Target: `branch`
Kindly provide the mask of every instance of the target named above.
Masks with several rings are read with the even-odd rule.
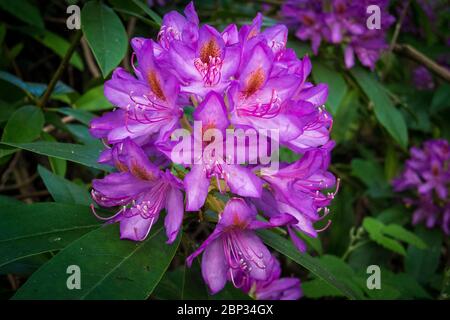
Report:
[[[51,80],[42,98],[38,103],[38,107],[42,108],[46,105],[58,81],[62,75],[66,68],[72,55],[82,36],[82,32],[78,31],[75,36],[70,46],[62,60]]]
[[[394,51],[403,55],[423,65],[436,75],[441,78],[450,83],[450,71],[426,56],[410,45],[406,44],[396,44],[394,47]]]
[[[81,39],[81,43],[83,54],[84,56],[89,70],[95,79],[96,78],[100,77],[100,72],[97,67],[90,49],[87,42],[84,37]]]

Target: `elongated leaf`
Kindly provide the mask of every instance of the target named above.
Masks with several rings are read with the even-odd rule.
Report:
[[[322,279],[330,285],[340,291],[347,297],[351,299],[362,299],[360,295],[345,284],[339,281],[333,274],[328,271],[326,267],[306,253],[300,253],[290,241],[268,230],[260,230],[258,233],[265,243],[271,247],[307,269],[319,278]]]
[[[36,27],[40,28],[44,28],[44,23],[42,18],[37,7],[32,4],[27,0],[16,0],[12,1],[4,0],[0,0],[0,8],[8,12],[24,22]]]
[[[100,1],[92,1],[85,4],[81,12],[82,28],[84,34],[89,45],[92,50],[104,77],[106,77],[122,60],[126,53],[128,43],[127,34],[121,21],[114,11]]]
[[[401,226],[396,224],[392,224],[385,226],[383,229],[383,233],[392,237],[396,239],[418,247],[420,249],[425,249],[427,246],[422,239],[421,239],[413,233],[405,229]]]
[[[49,162],[52,170],[55,174],[61,177],[64,177],[66,173],[67,169],[67,162],[66,160],[52,157],[48,157]],[[55,142],[56,142],[56,138],[49,134],[50,133],[43,132],[42,131],[41,136],[44,141]]]
[[[86,189],[72,182],[54,174],[42,166],[38,166],[38,171],[40,175],[43,180],[45,185],[55,201],[57,202],[79,204],[88,206],[93,202]]]
[[[38,141],[31,143],[9,143],[3,142],[2,144],[34,152],[39,154],[67,160],[90,167],[107,171],[111,171],[111,167],[97,163],[97,159],[101,151],[100,149],[91,146],[74,144],[53,142],[48,142]]]
[[[77,120],[86,125],[89,125],[90,121],[95,117],[95,115],[87,111],[74,109],[70,108],[62,108],[57,110],[59,112],[66,115],[74,117]]]
[[[166,271],[176,251],[180,241],[180,235],[173,245],[166,245],[166,236],[161,225],[155,226],[146,240],[139,242],[120,240],[118,224],[110,224],[89,233],[64,249],[50,261],[31,276],[28,280],[17,292],[13,299],[144,299],[148,298]],[[69,290],[66,283],[68,276],[66,270],[69,265],[75,265],[79,267],[81,272],[81,290]]]
[[[152,10],[149,8],[148,4],[143,2],[139,0],[132,0],[133,4],[134,3],[140,8],[156,23],[160,26],[162,22],[162,21],[161,17]]]
[[[14,75],[4,71],[0,71],[0,79],[5,81],[19,88],[28,94],[34,96],[38,97],[42,95],[45,91],[47,87],[47,85],[43,83],[38,83],[26,82],[22,80]],[[60,81],[58,81],[52,93],[52,97],[55,96],[67,93],[72,93],[73,89],[67,85]]]
[[[343,77],[340,73],[335,70],[330,68],[323,64],[316,61],[313,63],[314,67],[312,73],[314,80],[318,83],[327,83],[329,92],[328,97],[326,104],[333,115],[335,115],[337,112],[342,100],[346,94],[348,89],[347,85]]]
[[[396,109],[388,95],[386,89],[375,79],[374,75],[363,69],[358,67],[351,70],[353,76],[361,87],[364,92],[373,103],[375,115],[379,122],[400,145],[404,148],[406,148],[408,144],[408,136],[407,127],[402,113]]]
[[[38,203],[30,205],[23,204],[2,206],[0,212],[0,266],[24,257],[54,250],[60,250],[76,239],[99,226],[99,222],[94,217],[89,207],[85,206],[53,203]]]

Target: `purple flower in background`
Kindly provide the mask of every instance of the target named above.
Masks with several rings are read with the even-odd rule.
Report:
[[[166,231],[169,244],[175,240],[181,225],[183,214],[183,205],[182,182],[168,171],[163,172],[149,161],[145,153],[131,140],[127,139],[122,143],[115,146],[113,152],[114,162],[119,172],[109,174],[105,178],[93,180],[92,198],[100,205],[106,207],[115,207],[120,205],[121,209],[113,216],[106,219],[112,222],[120,222],[120,230],[121,238],[141,241],[146,238],[153,225],[158,220],[161,209],[166,209],[167,213],[165,220]]]
[[[423,66],[419,66],[413,70],[413,81],[414,85],[417,89],[424,90],[431,90],[434,88],[434,84],[433,77],[431,73],[427,68]]]
[[[413,216],[413,225],[425,221],[426,226],[431,228],[439,224],[446,234],[450,234],[450,201],[448,192],[450,184],[450,147],[448,141],[441,139],[425,141],[423,149],[415,147],[410,149],[411,158],[406,161],[405,169],[400,176],[393,180],[394,191],[398,192],[405,191],[411,191],[416,197],[406,197],[404,200],[405,204],[416,207]]]
[[[363,65],[373,70],[376,62],[379,58],[382,51],[387,48],[385,38],[387,29],[393,24],[394,18],[388,14],[388,0],[367,0],[361,1],[339,0],[326,1],[308,0],[288,0],[282,5],[281,12],[289,26],[297,30],[295,34],[300,40],[310,40],[314,54],[317,54],[321,43],[325,42],[342,46],[345,64],[347,68],[353,67],[355,62],[355,55]],[[369,16],[366,11],[369,5],[377,5],[381,10],[380,24],[380,29],[371,29],[367,28],[366,23]]]
[[[228,202],[219,217],[219,220],[214,231],[205,241],[187,260],[188,265],[191,265],[193,259],[203,252],[202,263],[202,275],[212,294],[222,290],[228,278],[237,288],[243,287],[249,280],[268,280],[271,276],[269,267],[273,264],[272,256],[266,247],[253,231],[262,225],[256,221],[256,210],[248,205],[243,199],[237,198],[232,198]]]

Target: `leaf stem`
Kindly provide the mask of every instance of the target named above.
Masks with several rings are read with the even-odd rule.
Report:
[[[80,41],[82,36],[81,30],[78,30],[72,42],[56,71],[51,80],[44,94],[37,104],[39,108],[44,108],[50,97],[58,81],[62,75],[66,68],[73,53],[74,53],[75,49]]]

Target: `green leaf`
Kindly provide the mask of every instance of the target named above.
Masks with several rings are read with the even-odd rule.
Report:
[[[148,4],[143,2],[139,0],[132,0],[133,3],[140,8],[156,23],[160,26],[162,22],[162,21],[161,17],[152,10],[149,8]]]
[[[86,126],[79,124],[67,124],[66,126],[67,128],[70,132],[77,140],[83,144],[88,145],[95,146],[100,149],[105,147],[104,146],[100,139],[95,138],[90,134],[89,130]]]
[[[182,285],[181,295],[181,299],[184,300],[188,299],[191,300],[204,300],[208,299],[208,294],[207,289],[202,277],[200,264],[198,259],[194,259],[193,263],[191,267],[184,266],[184,277]]]
[[[64,177],[66,173],[67,169],[67,161],[65,160],[52,157],[48,157],[51,168],[54,173],[62,177]],[[41,136],[42,136],[43,140],[51,142],[56,142],[56,138],[49,134],[50,133],[42,132]]]
[[[110,224],[93,231],[74,242],[59,253],[51,260],[31,276],[25,284],[18,290],[13,299],[126,299],[145,299],[149,297],[166,271],[176,252],[181,236],[171,245],[166,244],[166,236],[161,225],[155,226],[145,241],[136,242],[119,239],[119,224]],[[66,270],[69,265],[78,265],[81,272],[81,290],[68,290],[66,285],[67,277]]]
[[[104,93],[104,89],[103,85],[92,88],[85,93],[78,99],[74,103],[74,105],[77,109],[89,111],[97,111],[102,110],[111,109],[112,107],[111,103],[105,98]]]
[[[323,280],[341,292],[347,297],[351,299],[362,299],[361,295],[353,290],[347,285],[338,280],[328,269],[327,267],[306,253],[300,253],[290,241],[268,230],[260,230],[258,233],[265,243],[277,251],[286,256],[307,269],[319,278]]]
[[[0,71],[0,79],[5,81],[19,88],[29,95],[37,97],[41,96],[45,92],[47,85],[43,83],[37,83],[25,82],[20,79],[14,75],[4,71]],[[62,82],[58,81],[52,94],[52,97],[66,93],[70,93],[74,90]]]
[[[374,74],[367,71],[359,67],[351,68],[351,73],[367,96],[373,103],[375,115],[379,122],[400,145],[406,150],[408,143],[408,135],[407,128],[404,117],[400,111],[396,109],[387,93],[387,89],[382,86],[375,77]]]
[[[14,112],[9,120],[6,125],[2,137],[2,141],[7,142],[29,142],[39,137],[40,133],[42,130],[45,121],[44,116],[42,110],[34,106],[23,106]]]
[[[407,254],[403,246],[397,241],[388,237],[383,234],[383,230],[385,226],[382,222],[370,217],[366,217],[363,221],[363,226],[365,230],[369,233],[369,237],[374,241],[385,248],[404,256]]]
[[[4,0],[0,0],[0,8],[15,16],[17,18],[30,25],[40,28],[44,28],[44,23],[39,11],[38,8],[27,0],[16,0],[12,1]]]
[[[358,125],[357,121],[358,117],[358,109],[360,108],[360,104],[358,100],[358,96],[356,90],[350,90],[345,96],[342,100],[339,107],[336,112],[333,121],[333,129],[331,133],[334,140],[338,143],[349,140],[353,137]]]
[[[420,249],[425,249],[427,246],[420,238],[413,233],[405,229],[401,226],[396,224],[391,224],[386,226],[385,226],[382,231],[385,234],[391,236],[391,237],[415,246]]]
[[[181,291],[182,289],[182,285],[184,278],[185,267],[183,266],[177,268],[174,270],[166,272],[160,282],[159,282],[152,295],[156,298],[160,300],[179,300],[182,295]]]
[[[326,297],[346,297],[343,293],[337,289],[321,279],[313,279],[313,280],[302,282],[302,290],[305,296],[305,297],[313,299],[321,298]]]
[[[38,167],[38,171],[40,175],[43,180],[46,187],[56,202],[79,204],[88,206],[92,203],[92,199],[86,189],[72,182],[54,174],[45,168],[39,165]]]
[[[120,19],[112,9],[99,1],[92,1],[85,4],[81,12],[82,29],[88,43],[92,50],[102,72],[104,79],[117,66],[126,54],[128,43],[127,35],[124,27]]]
[[[85,145],[74,144],[54,142],[48,142],[39,141],[31,143],[10,143],[2,142],[2,144],[30,151],[39,154],[67,160],[86,166],[103,170],[110,171],[112,167],[97,163],[97,159],[101,152],[101,150],[96,147]]]
[[[73,241],[94,228],[98,228],[99,223],[94,217],[89,207],[85,206],[53,203],[38,203],[29,205],[20,204],[3,206],[0,211],[0,266],[4,265],[21,258],[49,251],[59,250],[63,248]]]
[[[420,237],[427,243],[428,247],[427,249],[422,249],[412,245],[408,246],[407,253],[405,260],[405,269],[406,273],[412,276],[421,284],[427,284],[435,273],[439,265],[442,242],[442,233],[438,230],[428,230],[423,227],[418,227],[416,230],[416,234]]]
[[[206,287],[201,274],[200,264],[196,258],[190,268],[185,265],[179,267],[172,271],[167,272],[159,283],[153,294],[157,299],[172,300],[206,300],[209,298]]]
[[[89,126],[90,122],[95,116],[95,115],[89,112],[83,110],[79,110],[70,108],[61,108],[57,111],[68,116],[71,116],[80,122],[88,126]]]
[[[443,110],[450,108],[450,85],[446,83],[443,83],[435,92],[432,99],[431,104],[430,112],[433,114]]]
[[[316,83],[327,83],[329,92],[328,97],[326,104],[328,108],[334,116],[336,114],[341,103],[348,90],[348,87],[342,75],[338,72],[317,61],[313,62],[314,67],[312,70],[312,75]]]
[[[373,160],[366,160],[355,158],[351,162],[352,175],[358,178],[368,187],[367,190],[370,196],[374,198],[387,197],[391,196],[392,192],[389,192],[389,185],[385,179],[384,172],[383,168],[377,163]]]
[[[19,200],[18,200],[15,198],[3,195],[0,195],[0,207],[10,205],[20,205],[20,204],[24,205],[24,203]]]

